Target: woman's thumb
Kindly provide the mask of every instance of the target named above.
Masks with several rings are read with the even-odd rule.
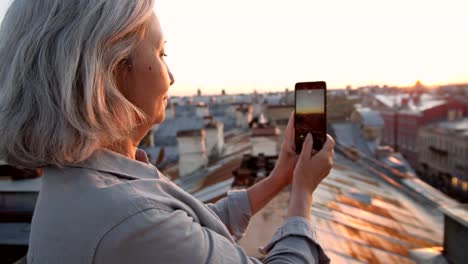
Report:
[[[141,162],[145,163],[149,163],[149,160],[147,155],[145,151],[141,149],[137,149],[136,153],[135,154],[135,159]]]

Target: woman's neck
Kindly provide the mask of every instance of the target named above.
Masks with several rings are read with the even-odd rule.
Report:
[[[117,142],[107,147],[110,150],[120,154],[134,160],[137,158],[136,155],[137,150],[140,143],[147,134],[148,132],[151,128],[151,126],[145,126],[141,125],[136,128],[135,128],[131,134],[128,138],[119,142]]]
[[[120,154],[127,157],[131,159],[135,159],[136,152],[138,148],[139,141],[135,142],[134,140],[130,139],[123,141],[112,145],[108,147],[106,147],[110,150]]]

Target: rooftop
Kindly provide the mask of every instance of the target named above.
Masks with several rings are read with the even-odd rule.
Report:
[[[346,147],[353,147],[357,149],[365,154],[372,157],[377,146],[375,142],[371,142],[367,140],[362,136],[361,131],[358,124],[352,123],[342,122],[344,123],[333,123],[332,127],[335,134],[335,138],[337,142]]]
[[[313,223],[320,243],[333,263],[414,263],[410,255],[410,251],[418,248],[441,247],[443,239],[443,214],[439,211],[429,211],[423,206],[378,177],[366,173],[352,166],[336,161],[330,175],[326,177],[314,193],[314,203],[311,211]],[[266,157],[257,157],[245,155],[240,166],[235,172],[237,182],[253,184],[258,176],[258,171],[265,167]],[[246,237],[258,236],[257,243],[244,242],[243,245],[255,245],[264,239],[268,240],[265,232],[258,231],[259,228],[267,230],[273,229],[269,225],[276,225],[271,221],[260,221],[253,219],[248,229],[253,234],[247,233]],[[287,206],[287,202],[268,210],[268,220],[283,216]],[[250,247],[246,252],[254,252]],[[249,176],[253,180],[246,180]],[[274,161],[276,157],[270,157]],[[267,217],[264,213],[261,217]]]
[[[429,126],[428,129],[436,129],[437,131],[441,131],[445,132],[454,133],[461,136],[468,137],[468,117],[466,117],[461,119],[452,121],[444,121],[435,123]]]
[[[205,135],[204,129],[194,129],[192,130],[182,130],[177,132],[177,137],[201,137]]]
[[[312,210],[313,220],[317,228],[318,239],[334,263],[413,263],[409,255],[409,250],[417,248],[438,246],[442,245],[442,222],[434,221],[424,213],[413,202],[390,186],[380,180],[359,172],[352,168],[338,164],[324,180],[314,194],[314,204]]]
[[[252,129],[252,137],[270,137],[277,136],[280,134],[280,130],[275,126],[268,126],[266,127],[257,127]]]
[[[366,107],[362,107],[364,108],[357,108],[356,111],[361,116],[363,124],[367,126],[383,126],[384,122],[379,112]]]
[[[425,93],[420,95],[418,99],[414,95],[412,98],[410,94],[378,94],[374,97],[380,102],[386,106],[390,108],[403,108],[400,110],[410,113],[418,113],[441,105],[445,104],[447,100],[440,99],[435,96],[430,94]],[[406,100],[408,106],[404,107],[403,105]]]
[[[268,108],[271,109],[279,109],[277,108],[281,109],[284,108],[288,109],[296,107],[294,105],[282,104],[277,104],[275,105],[269,105]]]
[[[165,120],[159,127],[155,133],[155,144],[159,146],[176,146],[177,144],[176,136],[179,131],[188,130],[202,129],[204,126],[204,122],[203,118],[197,117],[194,115],[190,117],[178,117],[174,119]]]

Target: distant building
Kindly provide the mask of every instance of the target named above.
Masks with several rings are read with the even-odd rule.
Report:
[[[283,96],[280,101],[280,104],[287,105],[294,105],[295,103],[295,93],[294,91],[290,91],[288,90],[290,89],[286,88]]]
[[[374,141],[378,144],[380,143],[382,132],[384,126],[384,122],[379,112],[368,108],[362,107],[358,107],[351,115],[351,119],[354,123],[358,123],[360,127],[362,135],[368,140]]]
[[[272,124],[277,125],[280,129],[281,133],[283,133],[285,128],[286,128],[289,118],[291,114],[295,110],[295,106],[293,105],[268,105],[265,109],[264,115],[268,121],[272,122]]]
[[[196,107],[196,116],[200,118],[202,118],[209,115],[210,114],[209,110],[209,106],[207,104],[203,103],[198,103]]]
[[[458,120],[441,122],[432,124],[419,130],[417,143],[419,155],[418,160],[418,170],[426,181],[452,196],[460,199],[464,202],[468,202],[468,118],[464,118]]]
[[[171,116],[174,118],[168,118],[162,123],[153,127],[154,139],[152,143],[148,140],[142,141],[144,150],[152,157],[151,162],[155,164],[159,161],[158,166],[162,168],[178,162],[177,132],[181,131],[205,129],[206,135],[206,153],[209,158],[215,158],[222,154],[224,149],[224,132],[229,131],[236,127],[236,122],[235,115],[231,112],[231,108],[230,104],[221,103],[207,104],[201,102],[196,105],[182,105],[172,104],[166,110],[166,116]]]
[[[464,112],[465,106],[460,101],[441,98],[431,94],[370,94],[364,99],[363,104],[376,110],[380,113],[384,121],[385,127],[382,136],[382,144],[391,146],[397,151],[402,153],[412,166],[416,166],[418,158],[417,155],[416,143],[419,128],[433,122],[448,120],[468,115]]]
[[[256,156],[262,154],[269,156],[274,156],[278,155],[279,149],[279,144],[278,146],[280,130],[276,126],[264,125],[260,125],[252,129],[252,134],[250,140],[252,147],[252,154]]]

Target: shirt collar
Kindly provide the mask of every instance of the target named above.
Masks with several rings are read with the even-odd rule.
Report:
[[[135,160],[129,158],[120,154],[107,149],[102,148],[95,151],[87,160],[77,163],[64,165],[67,167],[73,167],[86,168],[99,171],[123,176],[130,179],[157,179],[161,178],[159,170],[151,164],[145,163]]]

